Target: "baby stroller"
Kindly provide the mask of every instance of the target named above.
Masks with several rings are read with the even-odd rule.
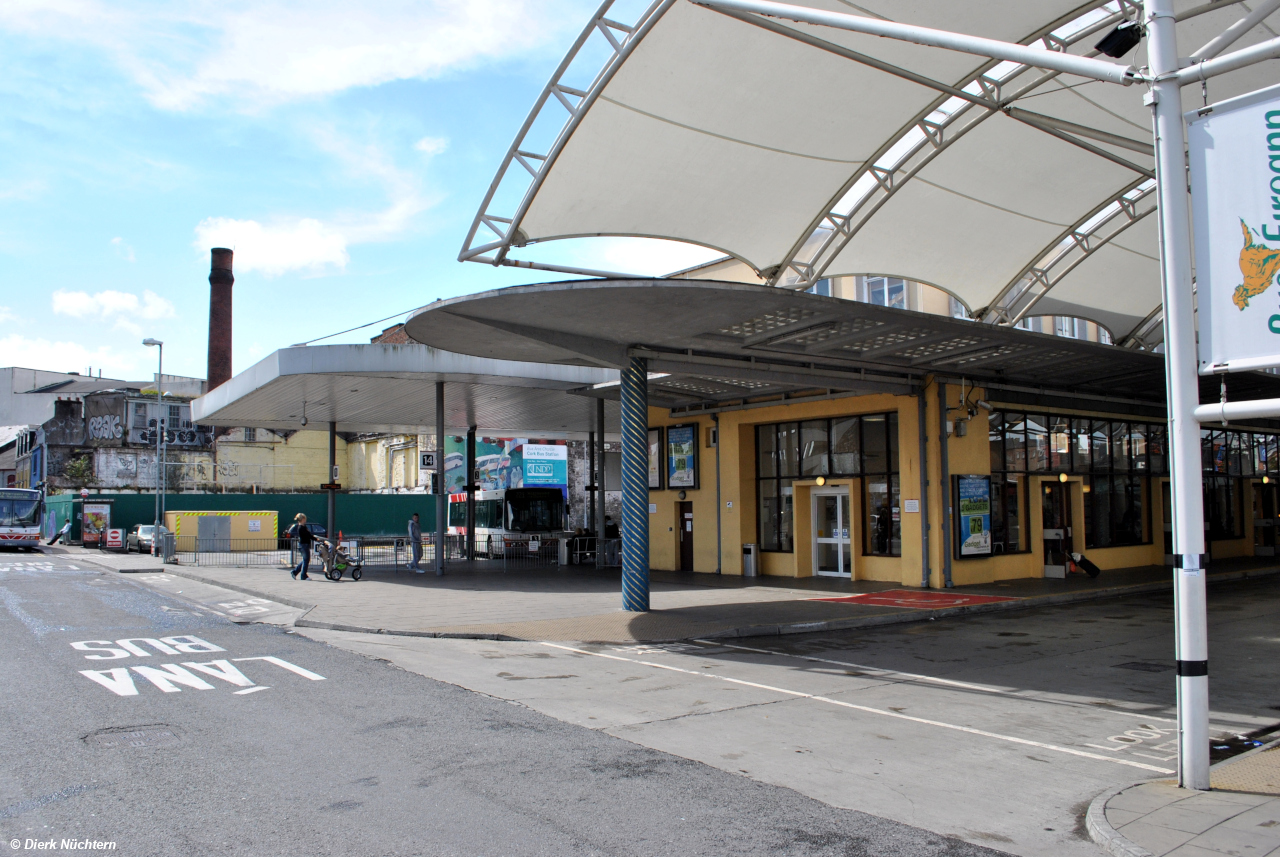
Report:
[[[344,572],[349,572],[351,579],[355,581],[361,580],[363,560],[351,557],[340,543],[335,548],[333,543],[325,540],[316,540],[316,551],[323,563],[325,578],[334,581],[340,580]]]

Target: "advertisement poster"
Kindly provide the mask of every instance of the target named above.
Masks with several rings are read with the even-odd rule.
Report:
[[[667,427],[667,448],[668,488],[673,490],[687,488],[696,489],[698,485],[697,470],[697,427],[693,425],[681,425]]]
[[[97,546],[104,537],[104,533],[110,526],[111,504],[84,502],[83,507],[82,532],[84,546]]]
[[[536,444],[526,443],[523,448],[524,485],[528,487],[539,486],[563,486],[567,484],[567,447],[563,445]]]
[[[485,491],[538,486],[567,486],[568,447],[562,442],[542,442],[519,438],[477,437],[475,449],[475,481],[478,490]],[[447,435],[445,446],[445,492],[451,494],[465,492],[466,478],[466,436]],[[420,467],[420,484],[429,484],[431,470]],[[434,453],[421,453],[431,456],[434,465]]]
[[[990,477],[983,475],[963,475],[956,477],[957,490],[956,519],[958,552],[961,557],[972,556],[989,556],[993,552],[990,528],[991,511],[990,490]]]
[[[649,475],[648,488],[660,490],[662,486],[662,428],[650,428],[648,432]]]
[[[1274,146],[1280,135],[1280,85],[1215,104],[1211,112],[1187,114],[1194,242],[1199,322],[1199,370],[1201,374],[1280,367],[1280,286],[1276,286],[1280,267],[1280,223],[1275,218],[1276,200],[1280,198],[1280,150]]]

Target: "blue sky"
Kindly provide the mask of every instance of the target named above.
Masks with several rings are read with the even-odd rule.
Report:
[[[165,372],[204,376],[210,246],[233,246],[236,251],[234,366],[240,372],[274,350],[447,297],[507,285],[562,277],[455,262],[462,240],[501,158],[550,74],[598,5],[588,0],[499,0],[362,4],[331,2],[134,2],[130,0],[8,0],[0,6],[0,364],[144,379],[154,370],[155,352],[139,344],[147,335],[165,340]],[[702,249],[600,239],[539,249],[539,260],[646,273],[663,273],[710,257]],[[621,0],[610,16],[633,21],[639,0]],[[331,341],[365,342],[378,328],[369,328]],[[584,57],[584,68],[598,63],[599,54]]]

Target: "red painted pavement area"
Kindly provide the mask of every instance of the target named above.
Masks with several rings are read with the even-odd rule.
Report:
[[[974,595],[926,590],[903,590],[899,589],[873,593],[867,593],[848,596],[808,599],[812,600],[841,603],[857,603],[875,606],[902,607],[917,609],[935,609],[1019,600],[1013,597]]]

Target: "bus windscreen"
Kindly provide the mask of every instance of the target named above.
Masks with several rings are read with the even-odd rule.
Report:
[[[511,519],[508,529],[513,532],[529,533],[538,532],[559,532],[563,526],[563,496],[558,489],[534,489],[516,490],[507,491],[506,499]]]
[[[41,499],[38,493],[22,491],[0,491],[0,526],[13,527],[26,527],[38,524],[41,505]]]

